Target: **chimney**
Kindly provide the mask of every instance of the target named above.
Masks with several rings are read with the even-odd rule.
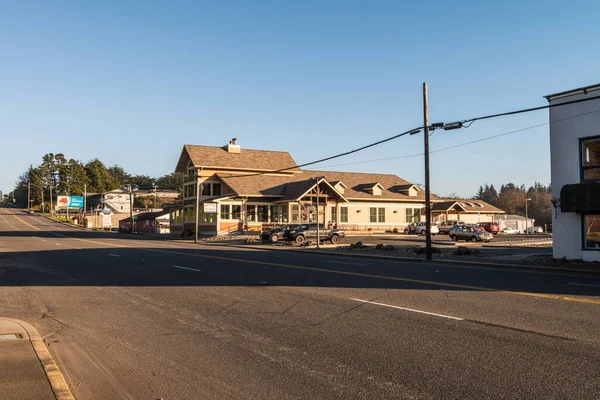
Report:
[[[237,138],[233,138],[226,147],[226,150],[230,153],[241,153],[241,147],[238,143],[238,142]]]

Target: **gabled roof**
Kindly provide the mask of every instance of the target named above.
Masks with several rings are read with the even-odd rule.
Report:
[[[431,211],[442,211],[444,212],[456,209],[457,208],[459,208],[466,212],[465,207],[464,207],[459,203],[457,201],[451,200],[449,201],[444,201],[433,203],[431,206]]]
[[[177,170],[182,171],[186,168],[189,160],[191,160],[196,168],[215,168],[227,170],[262,171],[275,171],[290,168],[287,173],[291,173],[300,171],[296,166],[297,164],[288,152],[261,150],[255,150],[242,148],[240,153],[230,153],[224,147],[194,145],[186,144],[184,146],[177,165]]]
[[[348,187],[340,180],[336,180],[338,181],[333,181],[329,182],[333,187],[334,185],[334,187],[338,185],[338,184],[346,189]]]
[[[462,209],[466,210],[463,212],[474,213],[480,212],[485,213],[504,213],[504,211],[484,201],[476,199],[452,199],[448,200],[445,200],[441,202],[438,202],[432,205],[432,210],[438,204],[451,203],[455,203],[459,204]]]
[[[148,212],[142,213],[135,215],[135,220],[139,221],[148,220],[154,220],[159,217],[164,216],[169,214],[169,210],[162,210],[160,211],[152,212]],[[129,221],[131,217],[128,217],[120,221]]]

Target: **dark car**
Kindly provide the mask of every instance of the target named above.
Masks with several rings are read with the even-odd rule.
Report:
[[[261,233],[260,237],[263,242],[268,242],[275,243],[283,239],[285,231],[292,229],[299,225],[281,225],[269,231]]]
[[[474,242],[483,241],[488,242],[493,239],[493,235],[482,228],[476,225],[457,225],[450,229],[449,234],[450,238],[454,241],[463,240]]]
[[[494,235],[498,234],[500,230],[498,223],[494,222],[481,222],[477,224],[477,225],[481,227],[485,230],[493,234]]]
[[[317,237],[317,223],[311,223],[309,224],[305,224],[297,225],[289,229],[284,232],[284,240],[294,242],[297,244],[302,244],[307,238],[316,239]],[[320,241],[329,241],[333,244],[338,244],[341,238],[345,237],[345,232],[340,229],[326,229],[324,224],[319,224],[319,231]]]

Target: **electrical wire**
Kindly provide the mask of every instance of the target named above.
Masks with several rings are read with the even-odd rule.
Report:
[[[599,110],[592,111],[564,118],[553,121],[527,127],[491,136],[472,141],[467,142],[452,146],[431,151],[430,154],[444,151],[480,142],[516,133],[532,129],[551,124],[591,114],[600,112]],[[369,163],[415,157],[421,156],[425,155],[422,152],[417,154],[413,154],[369,160],[323,166],[320,168],[327,168],[359,164]]]
[[[293,166],[273,171],[250,174],[242,175],[244,174],[237,175],[221,176],[224,178],[231,178],[257,176],[268,174],[283,172],[316,164],[345,156],[394,140],[398,138],[412,133],[416,133],[424,128],[422,126],[417,128],[406,131],[388,138],[363,146],[359,148],[314,161]],[[586,98],[572,101],[525,109],[489,115],[468,119],[462,121],[463,125],[468,124],[466,128],[470,127],[475,121],[477,121],[505,116],[513,115],[557,107],[600,99],[600,95],[594,97]],[[505,133],[450,147],[429,152],[433,153],[442,151],[485,140],[507,135],[529,129],[549,124],[549,122],[531,127]],[[417,156],[415,155],[401,156],[403,158]],[[564,118],[566,119],[573,118],[578,116]],[[579,116],[589,114],[589,113],[578,115]]]

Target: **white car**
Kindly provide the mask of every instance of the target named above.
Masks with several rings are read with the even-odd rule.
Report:
[[[410,233],[412,233],[425,236],[426,234],[426,223],[424,222],[419,222],[414,225],[414,230]],[[431,224],[430,231],[432,235],[433,236],[434,236],[440,232],[438,226],[434,224]],[[405,228],[404,233],[408,235],[409,231],[410,225]]]
[[[535,227],[528,227],[527,229],[527,233],[529,234],[544,233],[544,231],[542,227],[541,226],[537,226]]]
[[[516,229],[508,227],[501,229],[501,233],[510,234],[519,234],[520,232]]]

